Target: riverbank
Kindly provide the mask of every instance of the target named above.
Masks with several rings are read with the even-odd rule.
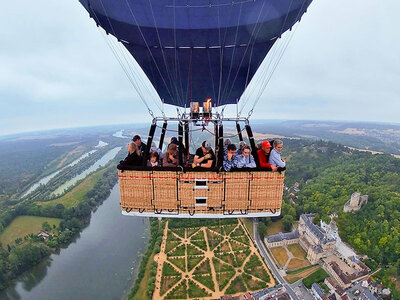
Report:
[[[79,203],[74,207],[66,207],[62,204],[48,205],[39,205],[35,202],[31,201],[21,203],[13,209],[18,216],[30,216],[34,218],[43,217],[47,218],[50,217],[59,219],[59,225],[55,228],[51,228],[54,232],[45,239],[38,236],[36,231],[22,236],[18,236],[13,243],[9,243],[2,245],[0,259],[0,264],[5,266],[0,273],[2,279],[0,288],[4,289],[11,283],[24,273],[39,263],[56,249],[64,248],[76,239],[84,228],[88,226],[92,212],[97,209],[110,194],[111,189],[114,187],[118,180],[115,170],[115,163],[111,163],[102,171],[102,175],[98,177],[96,183],[87,190]]]
[[[122,216],[119,205],[119,186],[115,185],[107,198],[92,215],[91,221],[73,241],[67,248],[62,248],[18,278],[9,288],[4,291],[0,292],[0,299],[58,299],[62,300],[73,299],[119,299],[129,291],[136,274],[137,267],[149,241],[149,223],[147,219]]]

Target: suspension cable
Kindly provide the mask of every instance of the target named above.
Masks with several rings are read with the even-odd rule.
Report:
[[[283,42],[277,47],[273,47],[271,58],[267,65],[263,61],[261,72],[257,72],[258,81],[262,81],[260,89],[259,89],[253,105],[249,112],[248,119],[253,112],[254,108],[257,104],[261,97],[261,96],[273,75],[291,40],[297,28],[296,26],[294,30],[285,35]],[[239,113],[239,116],[246,105],[251,95],[258,91],[255,89],[242,96],[244,97],[243,105]],[[281,35],[283,32],[289,13],[293,0],[292,0],[288,8],[288,11],[285,17],[285,19],[281,28]],[[304,0],[299,10],[295,20],[298,20],[301,13],[305,4],[306,0]],[[266,76],[268,80],[261,80],[265,78]],[[272,65],[272,69],[270,70],[271,65]],[[253,86],[257,84],[252,84]],[[276,56],[278,57],[276,60]]]
[[[144,42],[149,53],[160,76],[162,80],[169,95],[170,95],[172,99],[173,97],[170,91],[162,73],[157,63],[156,59],[155,59],[148,43],[142,31],[130,5],[128,1],[129,0],[125,0],[126,3],[129,9],[131,15],[133,19]]]
[[[255,107],[260,99],[262,94],[267,86],[271,78],[274,73],[284,54],[298,27],[299,26],[295,26],[294,30],[290,32],[292,34],[289,34],[285,44],[283,46],[279,55],[278,59],[274,65],[272,71],[267,79],[264,83],[261,89],[260,89],[255,101],[249,113],[251,115]],[[300,8],[295,20],[298,20],[301,13],[305,4],[306,0],[303,0],[302,6]],[[282,26],[282,30],[283,32],[283,28]]]
[[[253,48],[255,43],[255,42],[262,27],[262,25],[260,24],[258,24],[261,16],[264,9],[265,1],[264,1],[261,8],[257,18],[257,21],[254,26],[248,42],[247,43],[244,53],[240,62],[239,67],[238,67],[233,81],[232,82],[231,88],[229,93],[228,96],[229,96],[232,91],[234,86],[234,82],[235,82],[239,73],[241,69],[241,67],[245,59],[247,51],[248,51],[250,45],[253,44]],[[258,26],[258,30],[256,31],[256,30]],[[254,41],[254,43],[251,42]],[[249,63],[250,65],[250,60]]]
[[[126,67],[123,63],[112,43],[107,36],[104,35],[102,29],[101,31],[99,27],[99,32],[102,37],[105,41],[111,51],[123,70],[129,81],[136,91],[144,105],[145,105],[149,113],[152,117],[154,117],[153,113],[145,99],[140,88],[139,87],[130,75]],[[95,20],[97,24],[101,24],[95,10],[91,9],[96,19],[97,20]]]

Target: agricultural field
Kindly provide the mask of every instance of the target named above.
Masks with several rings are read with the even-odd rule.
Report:
[[[41,230],[43,222],[48,222],[51,228],[53,228],[53,225],[58,226],[61,220],[57,218],[52,218],[32,216],[19,216],[13,220],[9,226],[7,226],[5,230],[1,233],[0,237],[0,241],[3,246],[14,244],[14,241],[18,238],[22,239],[27,235],[31,234],[35,234]]]
[[[70,191],[65,194],[59,198],[52,200],[44,202],[37,201],[36,204],[41,205],[51,205],[62,204],[66,207],[74,207],[84,200],[85,195],[91,190],[93,189],[95,184],[101,177],[105,171],[105,168],[87,177],[80,183]]]
[[[274,280],[260,255],[244,229],[244,224],[237,220],[230,220],[221,224],[211,224],[195,226],[191,224],[187,227],[170,225],[168,220],[166,225],[168,228],[163,237],[160,253],[155,257],[158,264],[156,278],[161,278],[156,283],[153,299],[216,299],[223,295],[238,295],[247,291],[254,291],[275,285]]]

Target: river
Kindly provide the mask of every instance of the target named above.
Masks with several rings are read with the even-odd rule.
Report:
[[[61,249],[60,253],[54,254],[25,274],[12,286],[0,293],[0,299],[28,299],[37,300],[56,299],[60,300],[81,299],[120,299],[131,288],[134,273],[147,246],[149,231],[148,220],[144,218],[122,216],[119,204],[119,188],[117,184],[112,190],[110,195],[92,215],[89,226],[83,230],[78,238],[65,249]]]
[[[103,166],[104,166],[115,157],[122,148],[123,147],[115,147],[107,152],[103,157],[98,160],[92,165],[87,169],[81,173],[77,175],[60,186],[52,193],[52,195],[57,196],[61,196],[64,192],[65,190],[74,185],[80,180],[83,179],[91,173],[95,171],[99,168]]]
[[[75,165],[85,158],[89,156],[89,155],[94,153],[98,150],[92,150],[84,154],[77,159],[72,162],[66,166],[59,170],[54,172],[47,176],[43,178],[39,181],[31,186],[22,196],[23,197],[27,196],[29,194],[35,190],[41,185],[45,185],[53,178],[62,171],[68,167],[71,167]],[[100,144],[101,140],[99,143]]]

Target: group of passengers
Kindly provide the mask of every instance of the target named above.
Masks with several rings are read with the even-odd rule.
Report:
[[[256,168],[256,164],[253,156],[251,153],[251,148],[242,141],[239,143],[239,147],[238,151],[236,145],[231,143],[228,138],[225,142],[225,153],[223,162],[223,166],[226,171],[229,171],[233,168]],[[280,140],[273,140],[273,148],[271,151],[271,143],[268,141],[264,141],[258,146],[257,155],[259,162],[261,168],[265,168],[269,169],[274,172],[277,171],[281,171],[285,170],[286,166],[286,162],[281,158],[281,151],[284,143]]]
[[[239,144],[239,149],[227,138],[224,143],[224,152],[223,167],[225,171],[229,171],[234,168],[256,168],[257,166],[253,156],[251,153],[251,148],[243,140]],[[179,142],[177,138],[173,137],[164,154],[153,142],[150,148],[149,158],[146,164],[149,167],[177,167],[180,165],[179,158],[179,149],[182,148],[182,154],[186,152],[183,144]],[[264,141],[257,145],[258,150],[257,153],[259,163],[261,168],[265,168],[275,172],[285,170],[286,165],[285,161],[281,158],[281,152],[283,144],[282,140],[275,140],[270,143],[269,141]],[[128,155],[118,166],[119,169],[126,169],[130,167],[143,166],[144,153],[147,147],[141,140],[140,135],[135,135],[132,140],[128,145]],[[209,142],[205,140],[196,151],[193,160],[192,167],[210,168],[214,168],[216,163],[216,157]]]

